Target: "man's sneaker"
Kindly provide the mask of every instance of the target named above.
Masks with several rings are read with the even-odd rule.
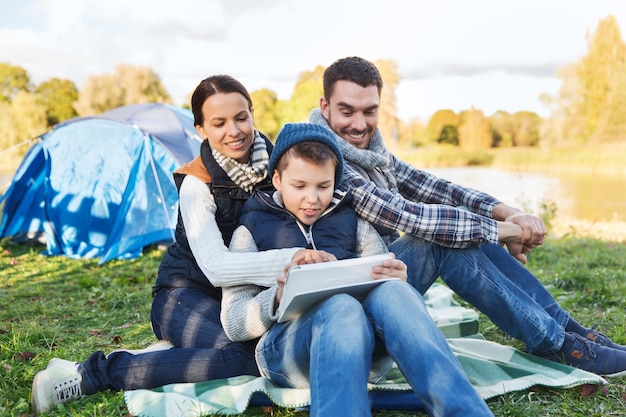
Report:
[[[37,373],[32,383],[31,404],[34,412],[38,414],[50,411],[57,405],[65,402],[71,399],[82,396],[82,388],[81,386],[82,378],[78,371],[78,364],[70,361],[54,358],[48,364],[46,369]]]
[[[600,375],[608,377],[614,377],[626,375],[626,352],[597,344],[582,336],[575,333],[566,333],[566,341],[563,348],[560,351],[549,354],[546,358],[558,362],[563,362],[571,366]]]
[[[598,325],[594,324],[590,329],[587,329],[587,333],[584,336],[588,339],[597,344],[614,349],[621,350],[626,352],[626,346],[620,345],[614,342],[607,336],[597,331],[596,329]]]

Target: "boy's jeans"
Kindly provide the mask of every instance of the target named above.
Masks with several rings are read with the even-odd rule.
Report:
[[[399,280],[386,282],[374,288],[362,302],[342,293],[331,297],[295,320],[274,325],[259,342],[256,355],[261,374],[282,387],[311,388],[310,416],[367,416],[371,414],[367,392],[367,383],[373,359],[379,359],[388,351],[430,415],[461,416],[492,416],[490,410],[471,385],[443,336],[430,317],[421,296],[408,284]]]

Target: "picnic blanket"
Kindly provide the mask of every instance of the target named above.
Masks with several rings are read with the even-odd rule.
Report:
[[[536,385],[557,388],[568,388],[584,384],[603,384],[608,383],[602,377],[579,369],[550,361],[519,351],[514,348],[485,340],[478,332],[478,313],[474,310],[463,307],[454,300],[452,291],[440,284],[434,284],[424,296],[430,315],[445,335],[451,348],[475,388],[482,398],[487,399],[509,392],[524,390]],[[196,383],[173,384],[149,390],[145,389],[128,391],[123,394],[130,415],[141,417],[194,417],[211,414],[234,415],[243,413],[249,406],[274,405],[289,408],[307,407],[310,403],[309,389],[289,389],[277,387],[264,377],[240,376],[232,378]],[[398,369],[394,366],[382,381],[369,385],[370,402],[373,409],[419,410],[423,407]]]

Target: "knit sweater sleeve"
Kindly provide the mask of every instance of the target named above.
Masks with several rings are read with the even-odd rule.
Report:
[[[277,275],[281,274],[285,265],[290,262],[291,258],[300,248],[279,249],[270,251],[243,253],[231,253],[223,243],[222,237],[215,218],[216,208],[215,200],[206,184],[199,179],[191,175],[187,175],[181,185],[179,195],[179,205],[191,250],[201,270],[215,287],[248,284],[254,284],[268,287],[274,284]]]
[[[273,325],[277,318],[274,311],[274,302],[278,287],[274,278],[274,284],[268,288],[255,285],[242,285],[223,288],[221,316],[221,322],[228,337],[234,341],[246,341],[260,337]],[[235,231],[231,241],[230,250],[234,252],[253,252],[257,250],[254,240],[248,229],[240,225]]]

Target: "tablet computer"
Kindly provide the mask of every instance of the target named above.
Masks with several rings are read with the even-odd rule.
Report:
[[[383,264],[384,260],[393,259],[389,253],[364,257],[336,261],[294,266],[289,269],[283,293],[278,309],[278,323],[292,320],[314,305],[335,294],[342,293],[347,293],[359,299],[363,298],[373,287],[388,280],[397,278],[386,278],[375,280],[371,277],[372,268]]]

